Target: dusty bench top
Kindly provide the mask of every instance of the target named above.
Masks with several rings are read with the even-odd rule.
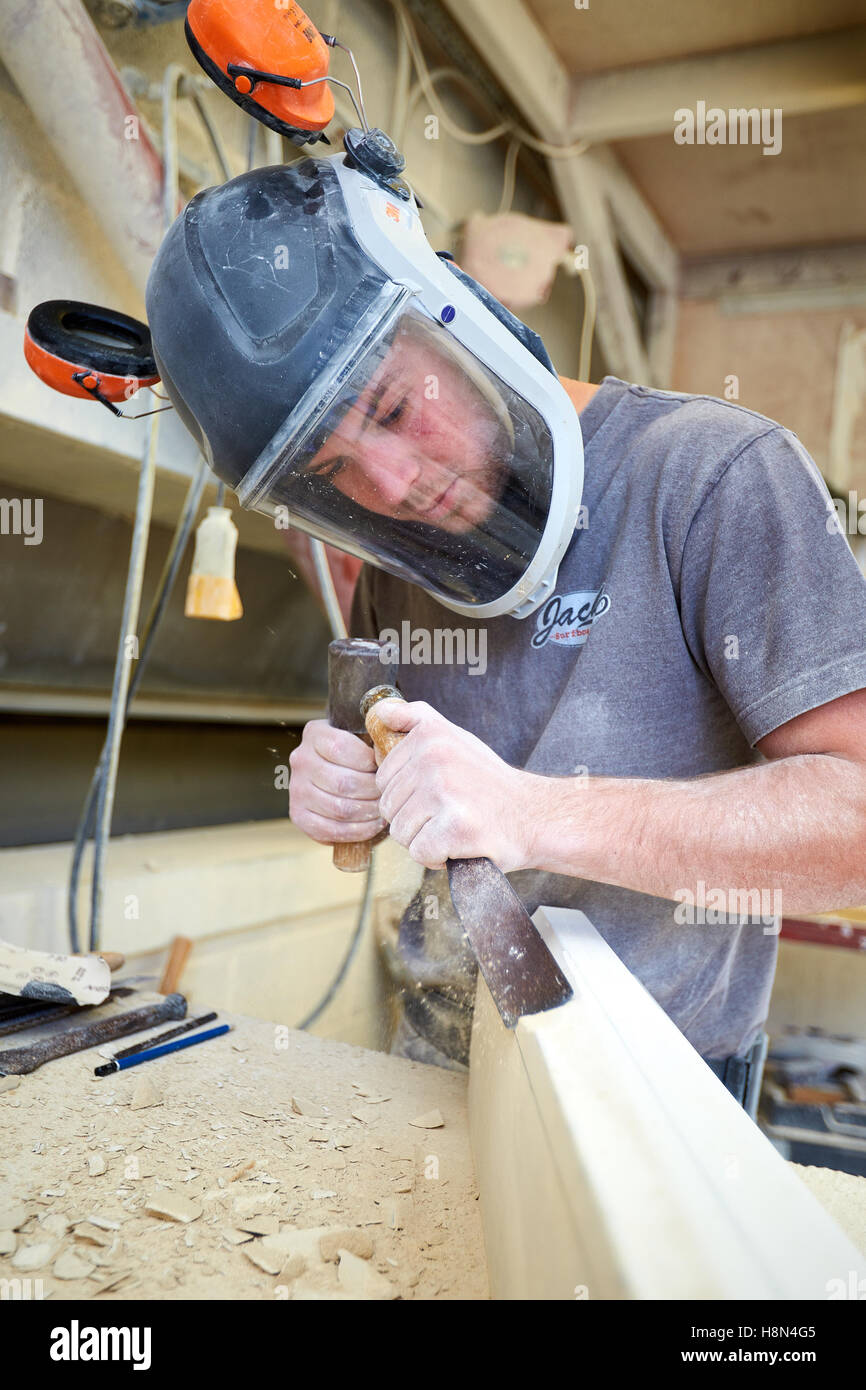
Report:
[[[488,1292],[479,1207],[468,1137],[465,1076],[228,1014],[235,1029],[223,1037],[100,1080],[92,1072],[103,1059],[96,1049],[49,1063],[33,1074],[0,1082],[0,1279],[42,1280],[41,1296],[78,1299],[487,1298]]]

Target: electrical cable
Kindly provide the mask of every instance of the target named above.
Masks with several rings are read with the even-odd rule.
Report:
[[[318,583],[334,639],[347,637],[348,633],[339,604],[324,544],[316,538],[311,538],[311,549]]]
[[[516,184],[516,168],[520,150],[520,142],[514,137],[510,142],[506,156],[503,177],[503,188],[499,207],[496,215],[503,215],[511,209],[514,197]]]
[[[141,681],[151,648],[173,588],[209,473],[208,464],[202,459],[198,471],[191,480],[148,615],[143,626],[138,659],[132,674],[127,694],[125,715],[127,716]],[[77,898],[84,852],[92,827],[93,811],[104,774],[108,751],[107,737],[95,768],[76,831],[68,890],[67,908],[71,949],[76,954],[79,948],[77,913]]]
[[[403,0],[390,0],[405,33],[408,46],[418,74],[420,85],[447,132],[455,139],[464,144],[480,144],[489,143],[505,134],[509,133],[534,150],[551,158],[572,158],[583,154],[589,147],[589,142],[582,140],[560,145],[538,139],[525,128],[510,120],[503,121],[485,131],[477,132],[468,131],[456,124],[444,109],[432,83],[430,73],[414,25]],[[477,88],[464,74],[460,74],[461,78],[477,97]]]
[[[127,640],[137,634],[155,482],[159,424],[157,412],[152,416],[146,451],[141,464],[135,515],[105,742],[94,773],[76,833],[68,892],[68,910],[70,941],[73,952],[78,950],[77,898],[82,859],[95,808],[95,821],[89,934],[89,949],[98,949],[102,917],[104,865],[113,812],[121,742],[131,699],[140,679],[141,660],[133,678],[133,655],[127,649]],[[175,218],[179,176],[176,118],[176,104],[179,85],[185,74],[179,64],[168,65],[163,80],[163,163],[164,173],[163,218],[166,229]],[[148,647],[164,610],[169,588],[164,586],[149,614],[154,620],[143,642]],[[163,573],[174,578],[182,549],[172,546],[173,570],[168,561]],[[187,504],[200,479],[203,488],[207,468],[203,464],[187,495]],[[187,509],[186,505],[174,537],[177,541]]]
[[[584,313],[579,350],[578,369],[578,380],[586,382],[590,380],[592,345],[596,321],[597,305],[597,295],[593,278],[587,266],[578,269],[584,293]]]
[[[99,948],[103,899],[103,871],[113,809],[121,740],[125,724],[126,703],[132,667],[132,655],[127,648],[127,641],[137,630],[155,482],[156,458],[159,430],[158,412],[151,420],[147,449],[141,465],[127,580],[115,665],[106,743],[105,763],[97,794],[92,877],[89,951],[95,951]]]
[[[228,181],[231,177],[231,172],[223,144],[209,114],[206,109],[201,93],[193,86],[190,97],[208,136],[224,181]]]
[[[490,143],[508,132],[511,136],[504,162],[503,186],[498,215],[508,212],[512,206],[516,185],[516,167],[521,144],[549,158],[577,158],[590,148],[590,141],[578,141],[563,147],[538,139],[525,129],[512,122],[504,122],[481,132],[469,132],[458,126],[443,109],[435,85],[436,81],[448,80],[464,87],[477,97],[477,86],[457,68],[445,66],[429,70],[414,25],[403,0],[390,0],[397,19],[399,45],[405,44],[418,75],[418,81],[410,90],[402,116],[398,144],[404,144],[409,117],[421,94],[425,95],[448,133],[461,144],[474,145]],[[594,282],[588,268],[580,268],[578,272],[583,283],[585,308],[580,340],[578,373],[581,380],[589,380],[592,344],[596,320],[597,298]]]

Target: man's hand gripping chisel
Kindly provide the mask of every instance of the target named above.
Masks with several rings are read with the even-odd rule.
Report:
[[[504,874],[488,858],[446,861],[452,904],[460,917],[479,966],[505,1026],[513,1028],[521,1016],[547,1011],[566,1002],[574,995],[570,985]],[[362,698],[359,706],[372,742],[383,757],[406,735],[389,730],[375,710],[379,700],[403,698],[393,686],[381,685],[369,689]]]

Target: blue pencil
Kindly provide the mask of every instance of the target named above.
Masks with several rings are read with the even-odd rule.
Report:
[[[122,1070],[175,1051],[183,1049],[227,1033],[231,1029],[231,1025],[224,1024],[199,1034],[184,1038],[179,1038],[173,1041],[136,1054],[128,1057],[117,1060],[117,1069]]]

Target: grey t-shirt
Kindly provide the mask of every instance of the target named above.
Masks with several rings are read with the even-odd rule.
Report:
[[[486,671],[454,665],[401,664],[400,687],[407,699],[425,699],[452,721],[478,735],[509,763],[541,774],[688,779],[761,761],[754,744],[786,720],[866,685],[866,583],[838,526],[820,473],[795,436],[765,417],[718,399],[653,390],[607,377],[580,416],[585,450],[584,512],[560,567],[554,596],[524,621],[506,617],[474,623],[448,611],[420,589],[365,566],[356,593],[353,632],[376,637],[386,629],[486,629]],[[772,897],[714,919],[715,894],[743,886],[706,884],[690,922],[686,904],[578,878],[526,870],[510,877],[530,911],[543,904],[580,908],[703,1056],[720,1057],[747,1049],[766,1018],[777,950]]]

